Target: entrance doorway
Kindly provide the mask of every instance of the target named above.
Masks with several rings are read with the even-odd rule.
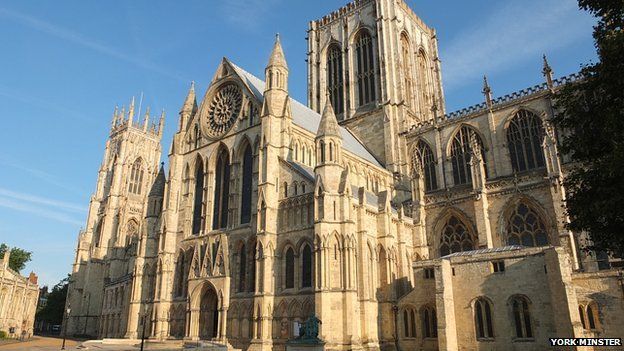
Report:
[[[218,315],[218,300],[216,292],[209,284],[205,284],[201,295],[199,321],[199,338],[205,340],[209,340],[217,337]]]

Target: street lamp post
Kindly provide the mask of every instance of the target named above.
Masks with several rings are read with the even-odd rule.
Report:
[[[141,344],[140,351],[144,351],[145,330],[146,319],[147,315],[145,313],[142,317],[142,323],[143,323],[142,327]]]
[[[67,326],[69,318],[70,312],[71,312],[71,308],[68,304],[68,306],[65,311],[65,319],[64,328],[62,345],[61,350],[65,350],[66,337],[67,333]]]

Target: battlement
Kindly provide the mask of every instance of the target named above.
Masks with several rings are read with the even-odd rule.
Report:
[[[316,23],[316,25],[321,27],[330,24],[336,20],[354,12],[364,7],[375,0],[355,0],[336,10],[328,14],[317,20],[311,22],[310,24]]]
[[[414,131],[421,128],[425,128],[436,124],[480,114],[490,109],[494,109],[501,108],[514,103],[520,100],[528,97],[559,88],[569,83],[577,81],[583,78],[582,73],[578,72],[552,80],[552,88],[546,82],[526,88],[492,99],[492,104],[489,108],[487,103],[483,102],[454,111],[438,117],[436,122],[433,120],[425,121],[412,125],[406,133]]]

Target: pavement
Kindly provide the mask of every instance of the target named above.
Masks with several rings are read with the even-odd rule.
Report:
[[[27,341],[9,341],[0,343],[0,350],[5,351],[3,350],[37,351],[56,351],[61,349],[62,342],[62,338],[52,337],[35,336]],[[66,341],[66,350],[79,350],[75,347],[81,342],[68,339]]]
[[[22,341],[6,340],[0,341],[0,351],[9,350],[32,351],[56,351],[61,350],[62,338],[45,336],[36,336],[26,341]],[[85,351],[89,350],[100,351],[132,351],[140,349],[139,344],[126,341],[117,344],[112,340],[106,343],[102,343],[102,341],[88,341],[67,339],[65,345],[65,350],[72,351]],[[172,343],[146,343],[145,350],[158,350],[163,351],[182,350],[183,346],[181,342],[176,342]],[[224,347],[220,346],[216,347],[207,341],[198,348],[189,349],[189,351],[195,350],[208,351],[222,351]]]

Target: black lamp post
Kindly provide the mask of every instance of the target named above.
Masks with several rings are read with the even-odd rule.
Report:
[[[141,344],[140,351],[144,351],[145,330],[146,320],[147,315],[145,313],[142,317],[142,327]]]
[[[62,345],[61,350],[65,350],[66,337],[67,333],[67,326],[69,318],[70,312],[71,312],[71,308],[68,304],[68,306],[65,311],[65,319],[64,328]]]

